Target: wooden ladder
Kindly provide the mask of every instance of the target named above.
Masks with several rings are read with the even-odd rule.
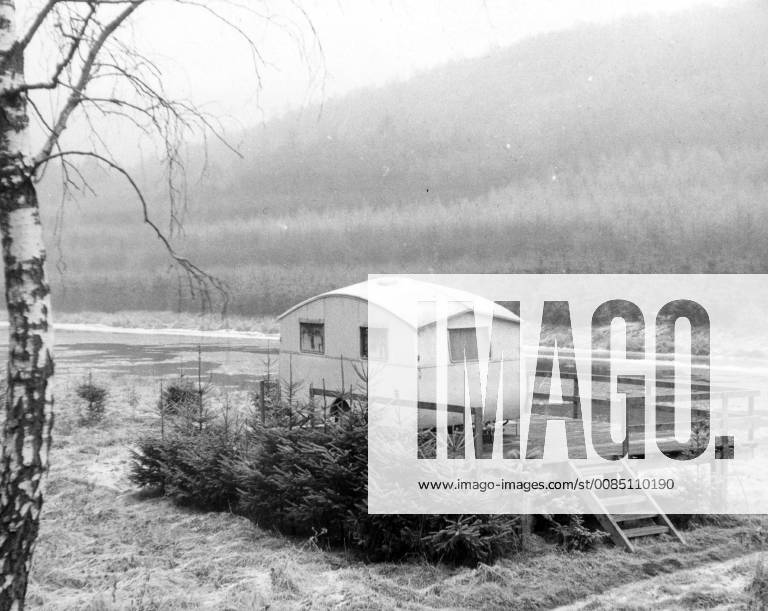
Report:
[[[647,490],[634,491],[628,495],[627,491],[593,490],[587,491],[594,508],[596,517],[605,531],[609,534],[616,545],[624,547],[629,552],[636,551],[632,540],[640,537],[653,536],[669,533],[681,543],[685,543],[683,537]],[[596,475],[620,475],[627,479],[638,479],[636,475],[625,459],[608,464],[604,463],[580,467],[570,462],[571,467],[577,476],[583,480]],[[638,506],[638,513],[611,513],[611,507],[626,506],[629,502]]]

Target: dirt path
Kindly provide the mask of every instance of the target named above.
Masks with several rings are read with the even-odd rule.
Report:
[[[753,578],[758,562],[766,556],[766,552],[758,552],[723,562],[715,562],[692,569],[677,571],[613,588],[599,595],[589,597],[569,605],[560,607],[555,611],[602,610],[630,609],[634,610],[647,609],[676,611],[680,609],[744,609],[747,605],[746,589]],[[763,608],[768,608],[768,601],[764,601]]]

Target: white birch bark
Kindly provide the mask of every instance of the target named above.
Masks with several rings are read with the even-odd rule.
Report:
[[[18,49],[15,22],[16,9],[13,0],[0,0],[0,49],[2,65],[0,72],[0,228],[4,265],[5,293],[10,325],[5,416],[2,429],[2,452],[0,460],[0,611],[23,608],[33,548],[37,536],[42,502],[42,478],[47,468],[53,418],[53,402],[51,387],[53,370],[49,291],[44,269],[45,253],[37,199],[27,150],[28,132],[27,104],[25,94],[16,90],[24,78],[23,49]]]

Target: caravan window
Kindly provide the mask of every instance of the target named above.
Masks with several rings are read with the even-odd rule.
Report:
[[[453,362],[476,361],[478,360],[478,352],[476,330],[475,326],[467,328],[456,328],[448,330],[449,339],[450,359]]]
[[[370,358],[373,360],[387,360],[387,330],[384,328],[372,328],[360,326],[360,356],[365,359],[369,358],[369,337],[370,339]]]
[[[300,322],[300,350],[304,352],[324,354],[324,323],[310,323]]]

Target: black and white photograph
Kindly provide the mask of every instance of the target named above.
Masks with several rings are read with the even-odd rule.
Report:
[[[767,610],[768,592],[768,4],[763,0],[0,0],[0,219],[5,307],[0,309],[0,394],[0,611],[349,610]]]

